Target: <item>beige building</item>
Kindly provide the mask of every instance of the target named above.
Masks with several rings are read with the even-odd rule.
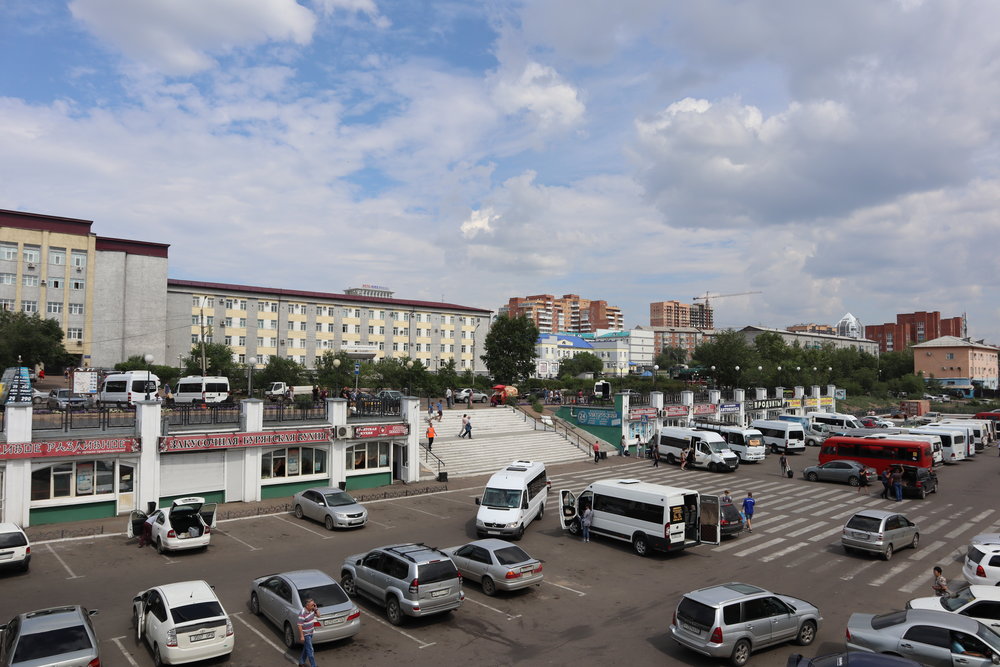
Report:
[[[998,348],[979,342],[974,342],[969,339],[952,336],[942,336],[929,341],[913,345],[915,373],[922,373],[925,379],[933,379],[949,390],[959,391],[970,396],[976,388],[994,390],[998,389],[998,377],[1000,370],[998,363]]]
[[[548,294],[523,297],[512,297],[505,306],[500,307],[499,314],[514,317],[525,316],[537,326],[540,333],[563,333],[574,334],[593,333],[600,329],[619,331],[624,330],[624,321],[621,309],[615,306],[609,306],[606,301],[585,299],[576,294],[567,294],[557,298]]]
[[[650,327],[662,327],[710,329],[714,328],[713,311],[707,304],[686,304],[675,300],[650,303]]]

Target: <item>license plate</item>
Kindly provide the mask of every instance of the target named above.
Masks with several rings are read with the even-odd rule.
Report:
[[[863,540],[867,541],[869,539],[869,535],[865,533],[855,533],[854,536],[857,539]]]
[[[501,534],[500,531],[486,531],[488,535],[489,534],[493,535],[497,535]]]
[[[340,624],[344,622],[344,617],[338,617],[340,618],[328,619],[323,621],[324,626],[330,626]]]
[[[525,566],[521,567],[519,571],[523,573],[531,572],[534,570],[533,566],[528,565],[530,566]]]
[[[207,640],[215,637],[215,632],[208,632],[195,635],[190,635],[188,639],[192,642],[197,642]]]
[[[441,597],[445,595],[449,592],[449,589],[440,589],[442,590],[437,590],[432,592],[431,595],[433,597]]]
[[[696,634],[701,634],[701,632],[698,628],[685,623],[681,624],[683,625],[684,629],[690,632],[692,632]]]
[[[361,520],[353,520],[349,522],[351,526],[352,525],[355,525],[363,523],[363,521]]]

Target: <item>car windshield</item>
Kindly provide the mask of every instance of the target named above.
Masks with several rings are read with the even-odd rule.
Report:
[[[335,492],[331,493],[325,494],[325,499],[328,506],[333,507],[344,506],[354,504],[356,503],[355,499],[348,494],[343,492]]]
[[[981,639],[993,650],[1000,652],[1000,635],[999,635],[989,627],[982,623],[978,624],[977,636]]]
[[[720,453],[724,452],[728,449],[728,445],[723,442],[707,442],[708,445],[713,452]]]
[[[92,644],[84,626],[78,625],[33,634],[23,635],[19,638],[12,663],[28,662],[79,651],[92,649]]]
[[[226,615],[218,601],[210,600],[171,608],[171,615],[175,623],[178,624],[208,618],[212,618]]]
[[[299,596],[300,600],[313,599],[319,607],[324,607],[342,604],[348,601],[348,597],[342,588],[334,583],[319,586],[302,588],[298,589]]]
[[[496,557],[500,564],[505,565],[509,565],[524,562],[532,559],[524,550],[519,547],[514,545],[496,550],[495,552]]]
[[[521,490],[487,488],[484,493],[482,501],[482,505],[494,508],[517,508],[520,506]]]
[[[881,520],[880,518],[861,515],[854,515],[847,524],[847,528],[855,530],[870,532],[877,532],[881,524]]]
[[[0,533],[0,548],[8,548],[26,546],[27,544],[27,540],[23,533],[17,532],[12,532],[10,533]]]
[[[965,588],[956,593],[939,598],[942,606],[945,610],[953,612],[968,603],[972,602],[976,599],[970,588]]]

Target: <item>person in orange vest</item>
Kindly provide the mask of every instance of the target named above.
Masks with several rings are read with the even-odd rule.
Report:
[[[428,451],[431,451],[434,439],[436,437],[436,433],[434,428],[432,424],[429,424],[426,432],[426,436],[428,440]]]

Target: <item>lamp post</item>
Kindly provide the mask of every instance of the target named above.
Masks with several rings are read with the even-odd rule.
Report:
[[[407,370],[406,374],[407,380],[407,395],[411,394],[410,393],[411,377],[411,372],[414,365],[413,360],[409,360],[405,363],[405,367]]]
[[[734,388],[740,388],[741,384],[741,377],[740,372],[741,366],[737,365],[736,364],[735,369],[737,376],[736,387]]]
[[[655,391],[656,380],[657,378],[659,367],[658,365],[654,364],[653,369],[653,390]]]
[[[154,356],[148,353],[144,356],[144,360],[147,366],[147,380],[146,385],[145,400],[149,401],[150,399],[151,369],[151,365],[154,360]]]
[[[247,359],[248,373],[248,398],[253,398],[253,372],[257,361],[256,357],[251,356]]]

